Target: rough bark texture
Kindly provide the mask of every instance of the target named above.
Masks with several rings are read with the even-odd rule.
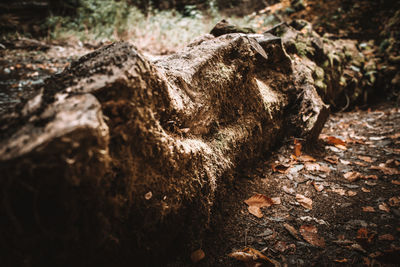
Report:
[[[180,248],[179,244],[189,239],[198,238],[209,223],[213,202],[227,191],[235,170],[268,152],[282,138],[293,135],[311,142],[316,139],[328,115],[328,107],[318,95],[312,67],[316,64],[308,58],[286,53],[281,39],[269,33],[256,34],[233,33],[216,37],[207,34],[187,46],[182,52],[150,61],[138,53],[132,45],[121,42],[102,48],[81,58],[60,74],[48,79],[38,95],[1,120],[0,147],[1,195],[0,220],[2,262],[23,266],[68,265],[93,265],[122,266],[140,262],[149,264],[167,260],[167,254]],[[301,33],[289,28],[297,35]]]

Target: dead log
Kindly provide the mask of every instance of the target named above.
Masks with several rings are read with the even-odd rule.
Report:
[[[13,113],[0,118],[0,169],[1,173],[0,240],[4,261],[12,265],[41,266],[50,264],[74,266],[102,265],[125,266],[134,263],[153,264],[162,262],[186,240],[199,237],[210,221],[210,211],[216,195],[222,196],[227,192],[236,168],[265,154],[285,137],[295,136],[311,142],[316,139],[328,115],[328,106],[322,101],[315,88],[313,71],[307,68],[311,61],[298,57],[289,57],[282,43],[282,39],[271,34],[251,34],[233,33],[216,37],[206,35],[191,43],[181,53],[150,60],[139,54],[133,45],[121,42],[104,47],[81,58],[61,73],[47,80],[37,96],[21,105]]]

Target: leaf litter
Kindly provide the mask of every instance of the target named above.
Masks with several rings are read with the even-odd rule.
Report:
[[[236,218],[234,229],[226,240],[230,240],[234,234],[238,240],[233,247],[250,246],[272,260],[279,261],[281,265],[297,265],[294,259],[317,265],[321,263],[311,255],[319,255],[335,264],[339,263],[361,265],[365,262],[365,258],[377,262],[395,247],[400,247],[398,236],[400,228],[395,222],[400,214],[400,198],[398,192],[400,182],[396,174],[400,164],[397,158],[400,154],[400,143],[389,143],[391,138],[381,138],[371,141],[370,136],[385,136],[379,133],[385,125],[377,126],[388,121],[381,119],[376,121],[368,120],[369,128],[360,123],[370,115],[364,111],[355,111],[345,114],[333,115],[320,137],[327,146],[322,145],[321,151],[303,151],[299,141],[289,143],[271,156],[264,166],[272,166],[264,171],[261,184],[254,179],[249,183],[240,183],[240,192],[265,192],[265,195],[257,194],[250,198],[248,193],[243,198],[251,215],[233,211],[227,217]],[[250,250],[243,251],[238,250],[236,256],[249,262],[247,266],[257,266],[261,264]],[[393,125],[400,125],[400,110],[391,113],[390,121],[398,121]],[[339,131],[335,128],[338,123],[343,123],[348,126]],[[279,196],[279,201],[275,201],[267,195]],[[246,230],[246,243],[242,241]],[[338,240],[332,240],[331,236],[338,236]],[[387,130],[387,134],[393,134],[393,130]],[[243,186],[249,188],[242,191]],[[369,255],[377,255],[374,259]],[[272,204],[277,206],[271,209]],[[318,228],[312,225],[317,224]]]

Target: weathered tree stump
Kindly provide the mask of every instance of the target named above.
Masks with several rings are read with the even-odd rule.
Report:
[[[164,256],[175,249],[179,249],[179,242],[199,236],[209,223],[211,210],[216,194],[223,196],[232,181],[232,175],[238,166],[248,163],[266,153],[284,137],[295,136],[311,142],[316,139],[328,116],[328,108],[317,93],[309,59],[287,55],[280,38],[270,34],[249,34],[233,33],[216,37],[206,35],[186,47],[182,52],[150,61],[136,51],[135,47],[127,43],[119,42],[102,48],[81,58],[60,74],[48,79],[38,95],[17,108],[15,112],[1,118],[0,148],[1,194],[0,218],[2,261],[13,265],[42,266],[49,264],[83,266],[93,265],[122,266],[140,262],[150,264],[165,261]]]

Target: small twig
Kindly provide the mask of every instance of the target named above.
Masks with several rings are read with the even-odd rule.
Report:
[[[247,247],[247,235],[248,229],[246,229],[245,232],[245,241],[244,239],[245,243],[245,247]]]

